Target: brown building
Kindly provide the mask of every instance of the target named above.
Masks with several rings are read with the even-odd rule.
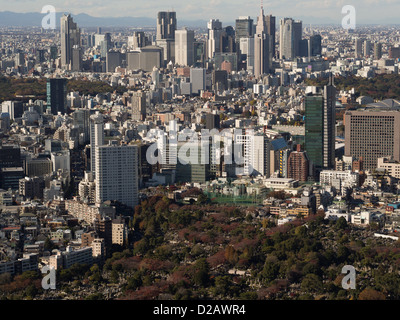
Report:
[[[300,181],[307,181],[309,176],[309,167],[310,163],[306,153],[301,151],[301,147],[298,143],[297,147],[297,151],[291,152],[288,159],[288,163],[287,167],[288,173],[288,178]]]
[[[371,111],[364,110],[360,111],[347,111],[345,117],[345,155],[358,159],[362,158],[362,168],[365,170],[376,170],[378,158],[385,157],[393,157],[393,160],[400,161],[400,111],[393,111],[393,108],[374,108],[370,107]]]

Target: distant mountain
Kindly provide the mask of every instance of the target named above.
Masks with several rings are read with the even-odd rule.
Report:
[[[156,18],[140,17],[93,17],[84,13],[75,15],[71,13],[71,15],[80,28],[96,27],[156,27]],[[41,27],[42,20],[45,14],[37,13],[19,13],[4,11],[0,13],[0,27],[10,26],[11,27],[35,27],[33,26]],[[206,27],[208,21],[196,20],[182,20],[178,19],[178,27],[184,26],[197,28],[200,27]],[[59,27],[60,18],[63,13],[57,13],[57,27]]]

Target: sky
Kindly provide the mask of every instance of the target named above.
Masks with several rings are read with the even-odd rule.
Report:
[[[223,22],[233,22],[238,16],[251,16],[254,20],[260,13],[260,0],[147,0],[143,1],[137,0],[17,0],[0,0],[0,11],[9,11],[22,13],[27,12],[41,12],[42,6],[49,5],[54,6],[58,12],[66,12],[74,14],[85,13],[95,17],[156,17],[158,11],[176,11],[179,26],[179,18],[187,20],[201,20],[218,19]],[[340,24],[345,14],[342,14],[342,7],[346,5],[355,6],[357,23],[362,24],[400,23],[399,13],[400,9],[400,0],[263,0],[265,14],[271,14],[277,17],[291,17],[295,19],[314,18],[331,23]]]

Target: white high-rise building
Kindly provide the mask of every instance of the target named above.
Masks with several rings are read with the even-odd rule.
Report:
[[[90,134],[91,156],[91,172],[95,175],[96,168],[95,153],[95,147],[98,146],[102,146],[104,143],[104,120],[103,116],[99,113],[96,113],[96,114],[90,117]]]
[[[221,52],[221,42],[222,24],[218,19],[214,20],[215,19],[211,19],[208,23],[207,25],[208,29],[207,52],[207,56],[210,60],[211,59],[213,58],[215,53],[217,52]]]
[[[235,138],[235,144],[243,144],[242,153],[242,161],[243,169],[241,173],[243,175],[251,175],[255,176],[260,175],[269,177],[269,162],[270,146],[269,141],[265,135],[261,134],[253,134],[255,133],[250,131],[243,135],[237,135]]]
[[[128,206],[133,207],[138,204],[138,150],[137,146],[125,145],[120,146],[114,141],[108,145],[96,146],[95,151],[95,156],[96,162],[95,166],[96,170],[95,176],[96,188],[96,203],[102,203],[108,200],[118,201]]]
[[[175,63],[179,65],[186,66],[192,66],[194,62],[194,30],[183,29],[175,31]]]

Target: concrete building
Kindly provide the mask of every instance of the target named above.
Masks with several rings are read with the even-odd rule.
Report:
[[[110,142],[110,145],[100,146],[96,146],[95,150],[96,168],[95,174],[96,192],[96,203],[102,203],[108,200],[113,200],[118,201],[128,206],[133,207],[138,204],[138,153],[137,146],[129,146],[125,145],[119,146],[114,142]]]
[[[175,31],[175,64],[183,66],[192,66],[194,63],[194,30],[183,29]]]
[[[378,159],[384,157],[390,157],[396,161],[400,161],[400,112],[391,110],[388,108],[367,108],[363,110],[351,111],[345,112],[345,155],[363,159],[363,165],[365,170],[372,170],[376,169]]]

